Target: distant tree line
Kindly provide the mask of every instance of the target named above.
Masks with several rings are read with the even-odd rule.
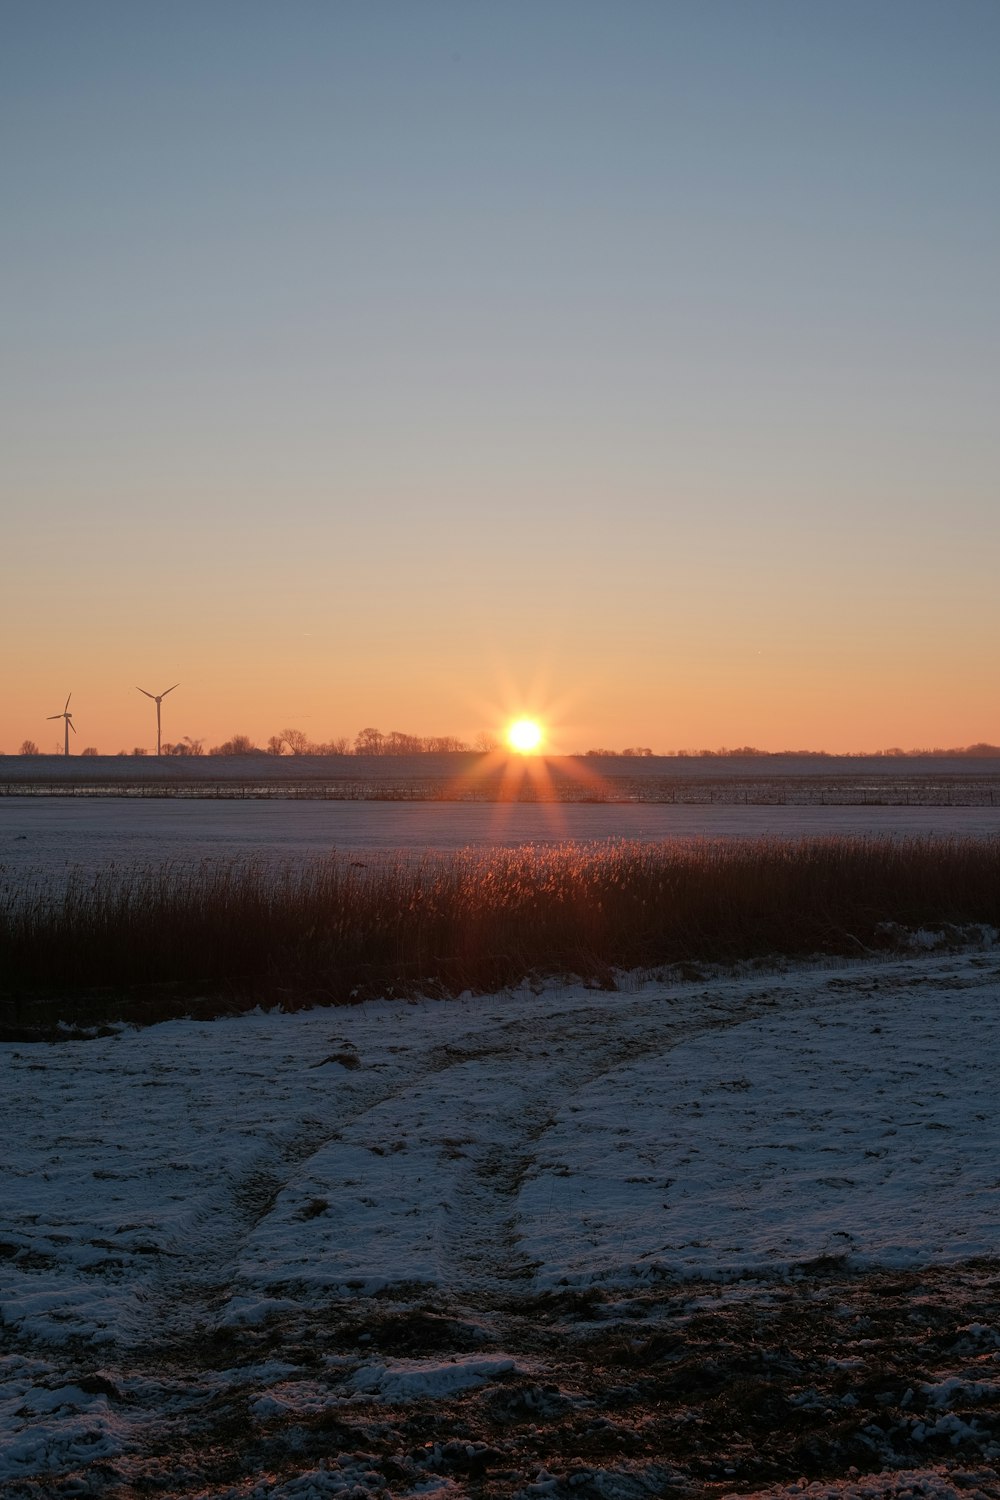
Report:
[[[395,730],[385,733],[373,727],[365,727],[352,741],[345,735],[325,741],[313,741],[301,730],[289,728],[269,737],[265,746],[258,745],[249,735],[239,734],[206,750],[204,740],[188,737],[176,742],[163,742],[161,754],[169,757],[230,756],[265,754],[273,756],[392,755],[433,754],[470,750],[487,751],[496,748],[497,742],[489,735],[478,735],[473,746],[454,736],[419,736]],[[36,756],[42,753],[35,741],[26,738],[18,753],[23,756]],[[145,757],[149,752],[144,746],[117,752],[119,756]],[[92,757],[99,753],[95,747],[87,747],[78,753]]]
[[[664,757],[691,758],[812,758],[816,759],[845,758],[869,759],[874,758],[1000,758],[1000,747],[983,741],[966,747],[904,749],[899,747],[871,751],[833,752],[824,750],[804,749],[769,751],[750,746],[712,749],[684,749],[661,752]],[[650,752],[625,750],[621,755],[646,754]],[[598,751],[587,754],[613,754],[616,752]]]
[[[353,741],[344,735],[327,741],[312,741],[303,731],[289,728],[269,737],[265,746],[257,745],[248,735],[240,734],[206,750],[203,739],[186,738],[176,742],[165,742],[161,747],[163,756],[234,756],[264,754],[272,756],[326,756],[339,755],[394,756],[474,751],[484,753],[496,750],[501,743],[489,733],[478,734],[472,744],[454,736],[419,736],[395,730],[384,733],[371,725],[358,732]],[[986,741],[963,747],[905,749],[897,747],[873,751],[846,752],[847,758],[1000,758],[1000,747]],[[834,753],[822,750],[798,750],[766,751],[750,745],[733,748],[672,750],[660,753],[666,758],[698,758],[705,759],[794,757],[822,759],[832,757]],[[629,747],[622,750],[595,747],[582,752],[586,757],[616,759],[653,757],[654,751],[648,747]],[[22,756],[36,756],[42,753],[34,740],[24,739],[18,753]],[[145,747],[135,747],[131,750],[119,750],[118,756],[144,757],[149,753]],[[92,745],[81,749],[80,756],[97,756],[100,752]]]
[[[620,751],[601,748],[588,749],[585,753],[585,757],[602,758],[635,758],[652,757],[654,752],[650,747],[630,747]]]
[[[991,758],[1000,756],[1000,747],[986,742],[978,742],[969,746],[957,748],[919,748],[907,750],[896,747],[874,752],[875,756],[911,758],[933,758],[952,757]]]
[[[374,755],[379,756],[433,754],[468,750],[473,747],[455,736],[419,736],[395,730],[385,733],[374,727],[368,726],[361,730],[352,741],[347,737],[339,737],[326,741],[313,741],[301,730],[290,728],[270,737],[265,746],[257,746],[247,735],[237,735],[222,744],[210,748],[207,754],[225,756],[265,753],[274,756]],[[477,742],[476,748],[486,748]]]
[[[377,728],[367,727],[358,732],[354,744],[354,753],[360,755],[392,755],[431,754],[470,750],[469,744],[453,736],[438,736],[422,737],[394,730],[384,735]]]

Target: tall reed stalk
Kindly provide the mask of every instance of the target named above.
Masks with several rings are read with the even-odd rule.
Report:
[[[1000,839],[830,839],[595,844],[480,850],[412,862],[390,856],[361,863],[340,856],[293,866],[256,859],[155,869],[110,868],[91,878],[73,878],[57,898],[43,889],[0,888],[0,992],[7,1002],[43,992],[121,991],[174,982],[194,991],[269,1000],[295,997],[341,1002],[377,993],[486,991],[536,974],[608,977],[611,971],[675,961],[731,961],[767,955],[854,952],[883,943],[885,924],[1000,923]]]

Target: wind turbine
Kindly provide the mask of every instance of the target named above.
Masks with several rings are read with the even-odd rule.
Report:
[[[162,699],[175,689],[180,683],[174,685],[158,696],[150,693],[138,686],[137,690],[153,700],[156,704],[157,726],[157,756],[161,756],[161,705]]]
[[[48,720],[63,719],[65,722],[65,755],[69,756],[70,752],[69,747],[69,732],[71,727],[76,734],[75,725],[72,724],[72,717],[68,707],[72,695],[70,693],[67,698],[64,709],[61,713],[51,716],[47,716]]]

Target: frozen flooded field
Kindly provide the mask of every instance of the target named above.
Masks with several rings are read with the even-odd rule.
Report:
[[[455,753],[400,756],[77,757],[72,756],[0,757],[0,798],[34,796],[153,798],[252,798],[473,803],[512,802],[660,804],[977,806],[1000,806],[1000,760],[991,757],[735,756],[597,757]]]
[[[0,1398],[0,1485],[9,1500],[61,1495],[374,1500],[378,1497],[759,1495],[995,1498],[1000,1447],[1000,1316],[996,1296],[999,1134],[993,1091],[1000,1050],[997,955],[990,950],[691,978],[649,975],[611,994],[567,985],[464,1000],[116,1028],[89,1041],[1,1046],[3,1394]]]
[[[1000,830],[1000,807],[662,805],[598,804],[389,802],[71,798],[0,798],[0,872],[14,881],[30,874],[51,878],[73,867],[88,871],[111,863],[153,865],[246,855],[293,859],[330,853],[402,850],[414,854],[496,845],[637,839],[830,836],[867,834],[891,837],[997,834]]]

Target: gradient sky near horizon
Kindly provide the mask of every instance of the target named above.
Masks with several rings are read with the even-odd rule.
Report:
[[[164,704],[164,737],[266,736],[292,725],[321,740],[365,727],[471,736],[525,710],[549,719],[553,749],[611,746],[867,749],[999,742],[1000,308],[1000,7],[992,0],[505,0],[171,0],[11,0],[0,54],[0,160],[3,347],[0,750],[62,742],[55,714],[71,689],[80,740],[108,752],[156,743],[152,706],[134,690],[182,685]]]

